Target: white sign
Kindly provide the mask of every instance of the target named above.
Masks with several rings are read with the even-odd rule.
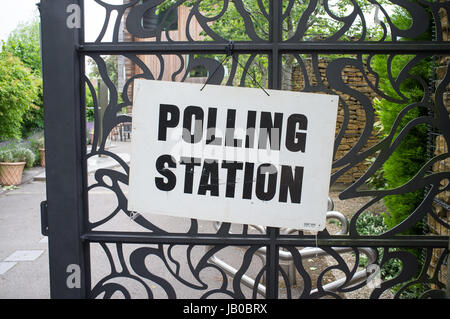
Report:
[[[271,90],[267,90],[269,97],[262,89],[207,85],[202,91],[199,84],[142,80],[135,80],[128,209],[141,214],[150,213],[234,223],[291,228],[315,231],[324,229],[325,225],[338,102],[338,96]]]

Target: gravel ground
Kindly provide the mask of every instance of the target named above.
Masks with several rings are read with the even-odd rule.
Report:
[[[334,203],[334,210],[343,213],[349,221],[354,214],[372,199],[371,197],[363,197],[344,200],[339,200],[339,191],[334,191],[329,194]],[[342,298],[349,299],[368,299],[373,289],[366,286],[363,287],[354,291],[339,294]],[[355,257],[353,253],[345,253],[340,255],[351,270],[353,269],[355,262]],[[369,211],[375,212],[379,213],[387,211],[386,210],[382,202],[378,202],[367,209]],[[339,226],[335,223],[327,223],[327,230],[331,233],[335,233],[339,230]],[[336,265],[337,261],[331,256],[324,257],[324,262],[329,266]],[[336,280],[345,276],[341,271],[333,269],[331,272]],[[385,298],[392,298],[393,296],[391,292],[387,291],[380,297]],[[358,267],[358,271],[364,270],[364,268]]]
[[[339,197],[340,191],[333,191],[329,193],[334,203],[334,210],[343,213],[349,220],[353,215],[355,213],[372,199],[372,197],[361,197],[348,199],[344,200],[340,200]],[[373,211],[379,213],[385,212],[386,209],[381,201],[368,208],[369,211]]]
[[[339,264],[334,257],[328,255],[324,257],[318,256],[314,256],[302,259],[302,265],[308,273],[312,281],[313,289],[317,288],[317,283],[320,279],[323,286],[334,281],[346,277],[342,271],[335,269],[325,270],[328,268]],[[373,198],[367,197],[356,198],[344,200],[339,199],[340,190],[329,193],[334,203],[334,210],[343,213],[349,221],[355,212],[356,212],[369,202]],[[345,299],[369,299],[373,289],[366,285],[354,291],[343,293],[337,293],[338,296]],[[296,298],[301,294],[303,285],[303,279],[296,271],[295,283],[291,283],[292,291],[292,298]],[[340,254],[340,256],[345,262],[351,271],[355,264],[355,256],[352,252]],[[336,234],[341,228],[338,222],[327,222],[327,229],[330,234]],[[376,203],[367,210],[380,213],[386,211],[382,203]],[[280,276],[280,297],[285,299],[286,295],[284,279]],[[388,291],[381,296],[383,298],[392,298],[392,293]],[[357,271],[365,271],[365,268],[358,267]],[[326,296],[325,298],[332,298],[332,296]]]

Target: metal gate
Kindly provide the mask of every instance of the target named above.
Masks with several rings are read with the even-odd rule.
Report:
[[[430,131],[429,145],[434,145],[437,136],[446,146],[450,140],[450,123],[447,109],[450,78],[447,67],[450,44],[446,41],[447,24],[440,18],[450,11],[450,2],[414,1],[340,1],[348,7],[339,9],[336,1],[219,1],[208,9],[208,1],[127,1],[117,4],[99,0],[90,1],[106,13],[103,27],[92,42],[85,41],[86,30],[84,18],[87,2],[72,0],[42,0],[40,4],[44,83],[47,201],[42,204],[43,232],[49,236],[49,249],[51,296],[57,298],[137,297],[142,298],[208,298],[221,297],[244,298],[296,298],[347,297],[347,293],[369,289],[369,298],[402,297],[411,290],[420,290],[420,297],[445,297],[449,237],[443,234],[404,235],[406,231],[421,221],[432,221],[448,233],[448,217],[436,211],[436,203],[446,206],[438,197],[449,190],[449,168],[436,170],[439,165],[448,165],[448,148],[441,154],[430,151],[428,160],[413,178],[400,187],[375,190],[364,186],[375,175],[413,127],[426,124]],[[206,70],[209,85],[260,86],[273,89],[291,89],[294,66],[302,80],[302,91],[340,95],[341,124],[336,136],[331,187],[337,187],[340,178],[362,163],[372,159],[365,172],[339,192],[341,202],[361,198],[364,203],[346,216],[333,210],[332,200],[327,218],[340,221],[334,232],[328,229],[316,235],[291,229],[264,228],[257,225],[234,225],[142,215],[127,210],[128,163],[107,144],[108,136],[118,125],[131,122],[132,117],[119,111],[132,105],[132,83],[135,78],[163,79],[169,68],[166,57],[172,57],[178,65],[169,75],[169,80],[186,80],[194,69]],[[393,228],[374,234],[361,234],[357,226],[365,213],[388,197],[424,189],[425,195],[419,206]],[[377,125],[373,102],[368,96],[369,91],[384,99],[404,105],[391,133],[369,146],[369,140]],[[109,74],[105,59],[109,55],[129,61],[137,72],[126,79],[119,91]],[[376,55],[386,55],[388,70],[397,56],[408,55],[412,58],[398,74],[388,71],[385,79],[373,70],[370,63]],[[101,99],[86,74],[86,57],[94,61],[109,92],[106,109],[101,109]],[[410,102],[400,89],[405,79],[416,79],[424,92],[421,101]],[[92,145],[87,149],[86,92],[92,92],[94,119]],[[414,66],[427,59],[433,64],[435,79],[420,79],[413,74]],[[88,160],[100,156],[107,157],[116,163],[117,168],[102,168],[88,175]],[[390,17],[393,7],[399,7],[410,16],[412,23],[407,29],[397,27]],[[427,112],[409,121],[400,133],[395,131],[407,112],[415,107]],[[364,119],[362,128],[350,134],[355,117],[344,98],[352,99],[357,104],[356,117]],[[395,275],[388,279],[382,274],[384,267],[394,261],[400,265]],[[360,82],[350,83],[344,73],[348,67],[360,72]],[[379,88],[382,81],[387,81],[398,95],[394,98]],[[368,30],[375,25],[368,20],[367,12],[374,16],[379,31],[376,39]],[[353,144],[342,152],[340,146],[348,134],[355,136]],[[90,205],[103,195],[108,196],[96,210],[95,216]],[[145,62],[146,55],[159,62],[158,70],[150,67]],[[182,6],[187,18],[180,22],[173,19]],[[432,28],[434,39],[414,41],[427,33]],[[235,21],[238,29],[230,31],[234,38],[227,37],[225,30],[233,28],[230,21]],[[171,31],[172,26],[182,30],[182,36],[177,39]],[[134,41],[121,38],[123,28],[133,37]],[[111,39],[105,40],[108,29],[113,30]],[[203,32],[194,31],[194,22]],[[147,24],[143,19],[157,19]]]

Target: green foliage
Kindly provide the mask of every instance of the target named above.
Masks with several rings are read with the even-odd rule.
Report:
[[[409,105],[422,101],[424,94],[424,88],[418,80],[410,77],[404,80],[400,85],[399,92],[394,89],[389,80],[389,73],[395,79],[414,57],[410,55],[396,55],[389,64],[389,57],[385,55],[378,55],[372,61],[372,67],[380,78],[380,88],[385,94],[394,99],[404,100],[408,103],[398,103],[382,99],[374,99],[374,107],[380,120],[383,136],[387,138],[391,133],[394,141],[405,126],[413,120],[426,114],[426,109],[418,106],[412,108],[404,114],[398,126],[394,128],[394,124],[400,113]],[[392,189],[402,186],[413,178],[426,162],[427,128],[424,124],[414,126],[404,137],[402,141],[384,164],[382,173],[386,189]],[[390,228],[394,227],[407,218],[423,199],[424,190],[420,189],[413,192],[397,195],[387,196],[384,201],[389,212],[384,215],[386,225]],[[429,59],[422,59],[409,70],[410,74],[422,79],[426,84],[432,67]],[[391,17],[397,27],[405,29],[411,24],[410,17],[398,8]],[[408,230],[405,234],[412,234],[420,232],[420,224]],[[380,181],[378,181],[378,188],[380,188]],[[426,33],[425,37],[430,35]]]
[[[11,191],[19,188],[18,186],[14,185],[11,185],[7,186],[2,186],[2,190],[5,191]]]
[[[417,125],[409,131],[402,141],[383,166],[383,176],[386,188],[391,189],[401,186],[411,180],[426,162],[426,152],[427,130],[426,125]],[[386,222],[389,227],[393,227],[406,218],[420,203],[423,198],[423,190],[398,195],[388,196],[385,199],[385,204],[389,211],[386,215]],[[399,114],[408,104],[400,104],[383,99],[374,101],[374,106],[382,124],[384,136],[388,136],[393,128],[394,122]],[[403,82],[400,88],[402,93],[410,103],[419,102],[423,97],[423,90],[416,81],[409,79]],[[411,121],[425,114],[426,110],[416,107],[408,111],[403,117],[395,131],[393,137],[397,137],[401,130]],[[425,79],[427,78],[430,66],[429,61],[423,61],[411,72]],[[378,72],[382,73],[386,68],[386,56],[380,56],[375,59],[374,69]],[[406,56],[402,56],[395,60],[392,65],[395,73],[396,69],[401,68],[409,62],[410,57]],[[389,95],[397,98],[396,93],[390,84],[386,81],[381,83],[380,87]],[[414,229],[410,230],[409,233],[415,233],[418,229],[419,225]],[[382,74],[383,79],[388,75]]]
[[[107,73],[110,78],[110,79],[114,84],[117,88],[118,86],[118,56],[116,55],[112,55],[108,56],[102,56],[105,62],[107,70]],[[89,74],[90,78],[95,78],[99,80],[101,79],[101,76],[98,67],[96,63],[93,59],[89,58],[88,63],[91,67],[91,71]]]
[[[27,111],[23,114],[23,121],[21,129],[22,135],[23,137],[27,137],[37,131],[42,131],[44,128],[44,117],[43,96],[43,92],[42,81],[39,77],[39,80],[37,84],[38,94],[37,98]]]
[[[27,143],[28,145],[27,147],[32,151],[35,156],[35,166],[40,166],[41,154],[39,150],[44,148],[45,147],[44,142],[44,137],[34,138],[33,137],[29,139]]]
[[[35,107],[34,102],[38,100],[39,92],[40,79],[35,76],[17,57],[6,51],[0,52],[0,140],[5,140],[13,138],[19,139],[22,135],[21,126],[24,120],[24,114],[29,110]]]
[[[247,18],[251,20],[254,31],[259,38],[269,40],[270,21],[266,16],[270,9],[271,0],[256,1],[252,0],[244,0],[239,2],[231,1],[202,0],[201,2],[195,1],[187,1],[182,4],[189,7],[196,6],[202,15],[213,20],[208,26],[215,33],[225,39],[236,41],[250,41],[244,20],[238,10],[247,12]],[[301,40],[305,41],[330,37],[343,27],[343,23],[327,14],[322,1],[316,3],[313,9],[310,1],[282,1],[282,10],[285,14],[282,24],[282,40],[287,40],[295,34],[302,16],[308,11],[305,23],[306,29]],[[248,73],[244,84],[248,87],[268,87],[268,55],[261,54],[256,56],[248,67]],[[368,12],[373,9],[373,4],[366,0],[344,0],[328,3],[330,10],[339,17],[345,16],[352,12],[355,2],[364,12]],[[293,55],[282,55],[282,89],[291,90],[292,70],[296,60]],[[340,40],[347,41],[351,39],[362,37],[362,21],[357,20],[347,33],[341,35]],[[237,67],[233,85],[241,85],[240,80],[244,72],[243,64],[245,66],[251,55],[239,55],[239,62],[242,66]],[[178,2],[175,0],[167,0],[157,7],[156,13],[163,14],[171,6]],[[232,70],[232,59],[228,59],[225,64],[227,70]],[[206,40],[213,40],[205,31],[200,34]],[[367,30],[370,37],[378,27]],[[219,61],[223,60],[224,56],[211,56]],[[221,15],[227,4],[226,10],[220,18],[212,19]],[[287,11],[289,4],[292,4],[291,10]]]
[[[86,85],[85,94],[85,98],[86,116],[86,120],[89,122],[93,122],[95,119],[95,115],[94,104],[92,94],[89,88]],[[121,95],[119,95],[118,98],[118,104],[119,104],[123,103],[123,99]],[[126,112],[126,107],[123,107],[121,111],[121,112],[125,114]],[[98,94],[98,90],[96,87],[95,92],[95,94],[99,95]]]
[[[14,160],[13,155],[11,150],[3,149],[5,150],[0,150],[0,162],[8,163],[12,163]]]
[[[95,115],[93,98],[90,90],[87,86],[86,89],[85,99],[86,105],[86,118],[88,122],[91,122],[95,120]]]
[[[243,41],[250,40],[246,32],[243,18],[236,9],[236,3],[233,1],[202,0],[201,2],[189,0],[182,4],[189,7],[197,6],[200,13],[208,18],[213,18],[219,15],[228,2],[228,8],[221,18],[215,20],[209,25],[214,32],[227,39],[238,41]],[[342,22],[332,18],[326,11],[322,2],[318,2],[309,14],[306,23],[305,40],[319,36],[331,36],[343,26]],[[251,20],[256,33],[260,38],[268,40],[269,32],[269,22],[265,15],[270,11],[270,0],[262,0],[261,2],[252,0],[244,0],[239,3],[246,12]],[[295,1],[292,5],[291,9],[283,21],[283,39],[286,40],[294,34],[301,17],[306,11],[311,9],[311,3],[307,1]],[[373,9],[373,5],[370,1],[364,0],[340,0],[342,1],[331,2],[327,4],[331,12],[338,17],[344,17],[351,13],[354,9],[356,3],[363,12],[368,12]],[[342,39],[347,39],[361,35],[361,21],[357,21],[352,27],[347,34],[343,35]],[[177,0],[166,0],[157,7],[156,14],[164,14],[169,7],[177,3]],[[285,12],[291,1],[282,1],[282,11]],[[382,4],[387,3],[387,1],[382,0],[377,2]]]
[[[403,291],[399,296],[400,299],[417,299],[421,297],[426,290],[428,290],[424,284],[420,283],[418,283],[410,286]],[[397,293],[401,287],[399,284],[398,286],[393,289]]]
[[[385,186],[386,182],[384,177],[384,173],[383,169],[379,169],[373,173],[371,177],[368,178],[367,183],[370,188],[376,190],[383,189]],[[376,159],[376,157],[373,157],[365,161],[368,165],[372,165]]]
[[[2,51],[7,52],[19,58],[25,66],[29,68],[36,78],[41,79],[41,64],[40,41],[40,29],[38,20],[35,19],[25,24],[20,24],[9,36],[7,40],[3,45]],[[36,83],[38,90],[38,94],[33,103],[22,116],[21,127],[21,136],[27,136],[37,130],[40,130],[44,128],[44,119],[43,98],[42,79]]]
[[[359,217],[356,222],[356,229],[359,235],[364,236],[376,236],[385,232],[389,229],[384,222],[383,218],[381,215],[374,212],[363,212]]]
[[[35,156],[33,152],[28,148],[20,144],[12,143],[0,148],[0,162],[8,162],[13,163],[22,162],[26,162],[26,167],[31,168],[35,161]]]
[[[20,58],[23,63],[31,69],[33,73],[41,75],[41,67],[40,34],[39,20],[35,19],[25,24],[19,24],[16,29],[12,31],[3,47],[3,49]]]
[[[389,228],[385,223],[382,215],[372,212],[363,212],[359,217],[356,222],[356,228],[359,235],[366,236],[376,236],[386,232]],[[401,271],[402,265],[400,261],[396,259],[389,259],[381,268],[381,278],[384,280],[388,280],[393,278]],[[368,267],[368,261],[367,257],[363,255],[358,263],[362,267]],[[382,248],[378,248],[379,258],[379,263],[382,259],[383,253],[384,250]]]
[[[385,223],[385,219],[382,214],[380,214],[373,212],[363,212],[356,221],[356,228],[359,235],[364,236],[376,236],[388,231],[390,227]],[[380,272],[382,280],[386,281],[394,278],[400,274],[403,265],[400,259],[392,258],[386,261],[381,267]],[[410,286],[400,294],[400,298],[407,299],[419,298],[425,289],[423,283]],[[359,266],[365,268],[368,266],[368,258],[364,255],[360,255]],[[377,248],[379,256],[378,261],[378,265],[382,261],[385,250],[384,248]],[[420,251],[413,249],[408,249],[407,251],[415,255],[420,262]],[[404,286],[404,282],[395,286],[391,289],[393,293],[398,292],[401,287]],[[389,252],[402,251],[398,248],[390,248]]]
[[[37,147],[41,149],[44,149],[45,147],[45,142],[44,137],[41,136],[41,137],[37,139]]]
[[[386,224],[382,215],[374,212],[363,212],[359,217],[356,222],[356,228],[359,235],[366,236],[377,236],[389,230],[389,228]],[[381,268],[381,278],[384,280],[390,280],[398,275],[402,268],[402,264],[400,260],[393,258],[384,263]],[[361,256],[359,265],[362,267],[368,267],[368,262],[367,257]],[[379,258],[378,262],[381,262],[383,255],[384,249],[380,248],[376,248],[378,249]],[[390,251],[398,251],[398,249],[393,249]]]

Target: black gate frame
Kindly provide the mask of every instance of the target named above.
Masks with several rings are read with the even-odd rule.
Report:
[[[281,235],[278,228],[269,228],[266,235],[163,234],[91,231],[88,224],[87,177],[85,113],[83,109],[84,67],[84,56],[92,54],[187,54],[191,53],[224,54],[227,44],[214,41],[207,44],[190,42],[160,43],[84,43],[83,28],[70,29],[66,26],[67,8],[70,4],[78,4],[83,11],[83,1],[73,0],[42,0],[40,5],[41,19],[45,121],[47,202],[43,206],[43,232],[49,236],[50,288],[52,298],[91,298],[90,261],[90,243],[120,243],[247,246],[267,248],[266,283],[266,298],[278,298],[279,247],[320,247],[327,250],[333,247],[368,247],[449,248],[449,236],[367,236],[350,235],[342,236]],[[450,55],[450,43],[441,41],[424,43],[390,42],[373,43],[369,42],[289,42],[282,39],[281,21],[283,13],[280,1],[271,1],[269,16],[270,26],[270,41],[234,42],[234,53],[241,54],[261,53],[269,56],[269,89],[281,89],[282,55],[291,53],[390,54]],[[80,265],[82,286],[73,288],[67,287],[68,265]],[[441,127],[446,138],[450,136],[449,118],[440,117]]]

